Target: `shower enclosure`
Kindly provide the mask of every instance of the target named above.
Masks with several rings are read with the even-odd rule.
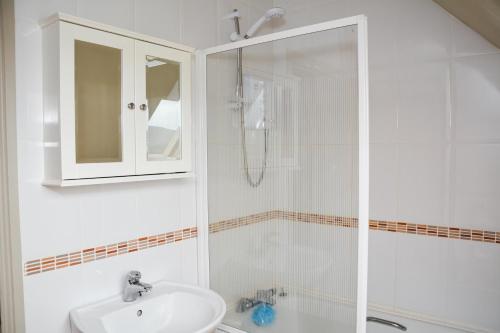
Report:
[[[206,173],[199,188],[200,227],[200,279],[202,284],[215,290],[225,299],[228,309],[223,328],[226,332],[287,332],[300,333],[353,332],[362,333],[366,331],[367,242],[368,232],[368,90],[366,17],[356,16],[238,41],[202,51],[198,55],[202,115],[200,132],[207,150],[199,149],[199,172]],[[239,59],[242,65],[242,76],[237,73]],[[208,256],[203,250],[209,248]]]

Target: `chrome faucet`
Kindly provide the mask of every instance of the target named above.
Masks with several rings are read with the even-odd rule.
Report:
[[[276,288],[273,288],[265,290],[257,290],[255,298],[241,298],[237,305],[236,312],[244,312],[260,304],[264,303],[270,305],[275,305],[276,302],[274,298],[276,294]]]
[[[127,276],[127,281],[123,293],[123,300],[126,302],[132,302],[145,293],[151,291],[152,285],[144,282],[140,282],[141,277],[141,273],[138,271],[130,271]]]

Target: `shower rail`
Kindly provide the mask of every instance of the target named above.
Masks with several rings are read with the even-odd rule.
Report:
[[[407,331],[407,327],[396,322],[387,320],[381,318],[375,317],[367,317],[367,322],[373,322],[392,327],[398,329],[402,331]]]

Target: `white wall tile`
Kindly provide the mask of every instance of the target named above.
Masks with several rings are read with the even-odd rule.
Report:
[[[447,317],[457,322],[467,323],[475,327],[485,328],[495,333],[500,327],[500,319],[497,314],[500,307],[500,268],[498,264],[500,256],[500,249],[498,244],[484,244],[476,242],[466,242],[458,240],[451,240],[447,242],[448,259],[446,267],[447,271],[446,298]]]
[[[376,1],[362,1],[357,14],[363,14],[367,16],[369,25],[368,34],[369,62],[371,68],[370,77],[377,68],[381,67],[385,70],[390,70],[396,62],[397,56],[398,16],[400,15],[399,11],[398,0],[380,0]],[[372,96],[372,90],[370,92]],[[344,1],[348,3],[349,1]]]
[[[139,213],[137,217],[137,223],[142,230],[146,230],[151,234],[156,234],[162,232],[174,230],[181,228],[185,226],[181,217],[182,198],[181,191],[186,187],[193,192],[193,187],[189,186],[182,180],[175,180],[174,182],[151,184],[142,187],[134,191],[137,196],[137,209]],[[195,225],[195,222],[189,220],[191,226]]]
[[[455,185],[455,199],[454,224],[461,227],[495,231],[500,231],[500,208],[498,204],[500,201],[500,178],[497,176],[500,169],[500,144],[457,144],[456,153],[456,173],[454,181]]]
[[[276,269],[276,249],[277,245],[276,240],[276,222],[252,224],[241,228],[232,229],[222,232],[211,234],[209,239],[210,245],[209,249],[211,258],[218,258],[210,261],[211,288],[223,295],[228,305],[233,307],[243,295],[251,295],[259,288],[266,289],[272,284],[273,274]],[[280,266],[285,266],[283,261]]]
[[[133,0],[134,6],[134,13],[135,30],[138,32],[176,42],[181,42],[181,4],[181,0]],[[194,26],[198,24],[193,22]]]
[[[181,37],[182,43],[193,46],[200,49],[216,45],[217,41],[217,25],[221,19],[217,15],[217,0],[195,1],[197,0],[182,0],[181,31]]]
[[[398,220],[398,212],[397,208],[398,198],[398,144],[370,144],[370,218],[374,219],[389,220],[394,221]]]
[[[395,300],[396,276],[397,276],[396,267],[397,244],[398,234],[381,231],[370,231],[369,236],[369,263],[368,272],[369,276],[368,283],[368,302],[392,308],[394,308]]]
[[[196,202],[197,198],[194,194],[196,190],[196,179],[187,179],[179,185],[179,199],[180,203],[178,208],[180,213],[179,221],[181,226],[185,228],[195,226],[197,222],[196,217],[197,219]]]
[[[395,65],[384,67],[376,67],[370,71],[370,143],[391,143],[396,142],[398,133],[398,109],[399,105],[398,90],[399,84]]]
[[[214,222],[229,218],[238,217],[273,209],[273,200],[275,192],[275,174],[272,168],[267,168],[261,185],[256,188],[251,187],[247,182],[243,166],[243,159],[240,145],[220,145],[210,144],[208,148],[209,152],[208,168],[209,176],[208,184],[209,198],[209,218],[210,222]],[[256,162],[252,163],[251,154],[249,154],[250,158],[249,174],[255,181],[260,173],[262,156],[261,152],[262,148],[258,147],[259,152],[258,157],[255,158]],[[249,147],[249,151],[256,150],[255,147]]]
[[[448,59],[451,54],[451,18],[448,13],[437,4],[432,1],[426,1],[402,0],[393,5],[397,7],[397,23],[396,28],[397,32],[398,58],[401,60],[411,62],[419,62],[431,60],[439,60]]]
[[[395,306],[400,309],[407,310],[435,317],[444,317],[446,312],[446,296],[445,287],[447,282],[446,273],[446,266],[442,264],[447,262],[447,258],[446,243],[436,237],[424,237],[419,235],[403,234],[398,234],[397,250],[397,262]]]
[[[276,6],[273,4],[273,0],[242,0],[242,1],[258,10],[265,11],[274,6]]]
[[[493,54],[458,58],[454,60],[453,71],[453,79],[452,84],[454,112],[456,115],[456,139],[460,142],[500,142],[500,53]]]
[[[276,30],[282,30],[290,28],[332,20],[355,15],[362,13],[362,0],[356,0],[341,1],[331,0],[299,1],[279,0],[275,0],[273,5],[285,8],[287,12],[282,26],[278,26]]]
[[[125,186],[102,187],[101,193],[97,198],[93,199],[92,207],[85,207],[90,210],[94,206],[101,207],[102,215],[102,219],[101,224],[95,224],[93,220],[80,222],[86,226],[86,241],[94,240],[94,245],[118,242],[134,238],[133,235],[149,235],[146,227],[140,225],[148,220],[140,221],[138,215],[142,213],[138,206],[138,196],[134,193],[131,184],[125,184]],[[96,203],[99,199],[100,204]]]
[[[442,142],[449,137],[449,61],[430,62],[415,64],[401,60],[398,65],[398,101],[399,105],[398,120],[398,137],[401,142]]]
[[[77,15],[95,21],[131,30],[134,30],[134,0],[77,0]]]
[[[287,258],[284,266],[282,262],[277,263],[278,267],[282,266],[286,274],[282,276],[286,285],[297,287],[327,295],[334,295],[341,298],[354,299],[357,268],[356,264],[357,248],[357,231],[350,228],[332,228],[328,226],[316,224],[298,223],[291,221],[284,221],[285,227],[280,229],[279,239],[287,238],[287,244],[280,243],[277,249],[278,253],[282,253],[282,257]]]
[[[58,12],[61,12],[74,15],[76,14],[77,4],[77,0],[47,0],[43,1],[35,0],[16,0],[15,2],[16,18],[23,20],[30,21],[33,25],[33,27],[38,26],[40,20],[48,17]]]
[[[449,222],[447,212],[449,204],[448,196],[449,186],[449,167],[450,159],[449,155],[450,149],[449,145],[445,144],[399,144],[398,194],[398,215],[400,219],[407,221],[411,223],[416,223],[447,226]]]
[[[293,189],[293,197],[295,205],[294,210],[305,212],[312,212],[322,214],[340,216],[354,216],[357,212],[357,191],[354,184],[356,183],[357,175],[354,170],[353,157],[357,152],[357,147],[354,148],[349,145],[314,145],[309,146],[301,146],[299,163],[300,173],[295,176],[299,178]]]
[[[79,218],[79,202],[73,198],[70,190],[65,192],[49,189],[41,186],[39,182],[31,182],[29,183],[21,183],[20,194],[20,204],[21,236],[23,244],[22,253],[23,260],[31,260],[47,256],[50,256],[68,252],[68,251],[81,249],[83,240],[82,236],[85,226]]]
[[[182,276],[181,281],[187,284],[198,285],[198,249],[197,245],[198,243],[197,239],[189,239],[181,242],[182,250],[182,260],[181,264]]]
[[[488,53],[498,53],[499,49],[488,41],[478,33],[457,19],[453,17],[452,20],[453,49],[453,54],[455,57],[473,55]]]

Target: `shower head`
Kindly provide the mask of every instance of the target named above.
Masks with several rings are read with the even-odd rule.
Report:
[[[265,23],[269,21],[274,18],[280,18],[284,16],[285,12],[286,11],[282,8],[278,7],[275,7],[270,9],[260,18],[252,25],[244,37],[244,38],[248,38],[252,37],[261,26]]]
[[[279,18],[284,16],[285,12],[285,11],[283,8],[279,7],[275,7],[270,9],[263,15],[269,20],[272,18]]]

